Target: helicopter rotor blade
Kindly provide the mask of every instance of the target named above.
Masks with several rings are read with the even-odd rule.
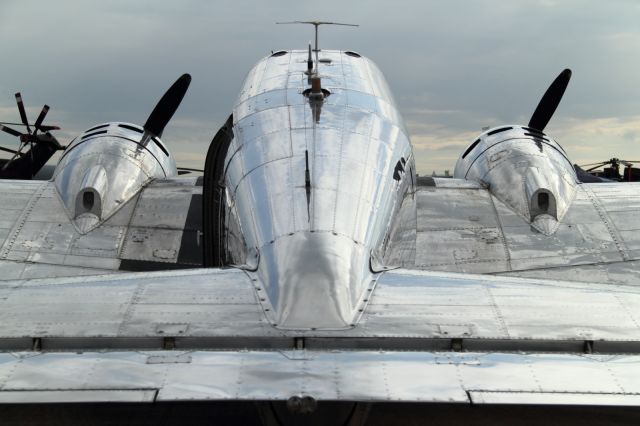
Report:
[[[596,165],[602,165],[607,163],[610,161],[600,161],[600,162],[584,164],[580,165],[580,167],[588,167]]]
[[[0,130],[1,130],[13,136],[19,137],[23,134],[13,129],[0,124]]]
[[[10,153],[15,155],[16,154],[20,156],[24,156],[24,154],[15,150],[9,149],[10,148],[1,147],[0,145],[0,151],[2,151]]]
[[[49,110],[49,106],[45,104],[38,117],[34,125],[36,131],[40,129],[41,129],[41,125],[43,121]]]
[[[23,101],[20,92],[17,92],[15,95],[16,100],[20,115],[22,122],[27,128],[28,133],[30,134],[31,132],[30,126],[29,126]]]
[[[596,169],[605,165],[609,164],[609,162],[604,162],[590,168],[584,171],[588,172],[592,171]]]

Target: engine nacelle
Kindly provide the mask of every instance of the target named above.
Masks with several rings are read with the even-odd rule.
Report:
[[[155,137],[145,146],[139,143],[144,131],[140,126],[118,122],[99,125],[88,130],[74,140],[64,152],[54,172],[53,179],[57,191],[70,218],[79,232],[84,234],[92,230],[115,213],[152,180],[170,177],[177,175],[175,160],[159,139]]]
[[[558,143],[541,132],[532,128],[514,125],[491,129],[484,133],[468,147],[456,163],[454,177],[477,181],[487,186],[492,194],[545,235],[553,235],[576,195],[576,186],[579,182],[574,169],[565,152]]]

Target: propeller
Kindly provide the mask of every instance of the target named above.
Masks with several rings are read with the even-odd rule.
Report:
[[[528,127],[538,130],[542,132],[550,120],[558,106],[568,85],[572,73],[570,69],[564,69],[556,78],[549,87],[543,96],[535,110],[529,122]]]
[[[154,108],[143,127],[146,133],[152,136],[161,137],[165,127],[176,111],[187,91],[191,81],[191,76],[186,73],[179,78],[174,83],[165,93]]]

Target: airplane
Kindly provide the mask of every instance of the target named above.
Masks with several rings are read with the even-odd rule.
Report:
[[[301,424],[382,424],[419,421],[509,424],[532,424],[558,417],[568,423],[631,421],[640,419],[640,221],[636,215],[640,199],[637,183],[585,182],[560,145],[544,131],[568,85],[572,71],[563,70],[546,91],[527,125],[504,125],[484,131],[460,155],[452,178],[424,178],[419,186],[409,135],[381,71],[373,61],[354,51],[320,49],[317,44],[301,50],[277,50],[259,61],[248,73],[230,115],[208,147],[203,177],[179,176],[175,161],[160,137],[189,87],[190,75],[182,75],[163,96],[143,127],[120,121],[90,127],[66,146],[50,180],[8,179],[0,181],[0,413],[7,422],[46,419],[63,422],[103,416],[133,423],[221,421],[226,423]]]

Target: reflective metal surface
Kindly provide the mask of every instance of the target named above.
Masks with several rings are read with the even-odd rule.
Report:
[[[349,56],[342,51],[320,51],[319,75],[322,87],[329,94],[320,100],[311,100],[304,94],[310,87],[307,72],[307,50],[293,51],[263,59],[248,74],[233,111],[235,137],[229,148],[226,163],[225,183],[229,205],[227,215],[237,217],[247,247],[255,247],[260,253],[257,275],[264,286],[265,312],[276,327],[298,329],[317,328],[338,329],[350,327],[356,320],[374,276],[369,267],[372,254],[384,252],[398,210],[405,194],[413,186],[415,171],[412,153],[406,130],[382,74],[374,64],[366,58]]]
[[[112,122],[89,130],[67,149],[51,182],[1,182],[0,196],[0,403],[219,400],[287,400],[295,395],[334,401],[458,402],[472,404],[640,405],[640,222],[636,214],[640,201],[638,184],[580,184],[560,145],[535,130],[514,126],[486,131],[462,156],[456,168],[457,179],[432,179],[416,190],[415,164],[406,131],[380,71],[368,59],[336,51],[320,51],[320,87],[313,88],[306,72],[307,51],[284,51],[260,61],[248,75],[233,112],[233,139],[224,163],[226,232],[244,240],[227,245],[238,268],[112,274],[125,266],[156,269],[199,265],[192,255],[201,249],[198,221],[203,190],[195,178],[175,178],[175,162],[158,140],[140,148],[141,128]],[[468,275],[433,270],[520,276]]]
[[[257,285],[250,273],[236,269],[197,269],[84,277],[6,281],[0,282],[0,347],[6,350],[27,350],[33,346],[33,339],[38,337],[41,349],[70,351],[95,349],[116,350],[123,347],[160,350],[169,338],[176,349],[213,348],[286,349],[296,347],[295,338],[303,338],[306,349],[332,350],[337,349],[451,350],[453,339],[458,339],[462,349],[472,351],[585,352],[584,343],[590,340],[593,353],[640,353],[640,287],[632,285],[578,282],[401,270],[382,273],[375,288],[368,295],[369,300],[357,326],[344,330],[285,330],[274,327],[265,319]]]
[[[308,395],[318,400],[551,404],[640,405],[640,289],[636,287],[408,271],[384,272],[359,325],[349,330],[285,331],[270,326],[260,314],[261,308],[250,276],[241,270],[200,270],[4,282],[0,288],[0,402],[237,400],[285,400],[295,395]]]
[[[531,223],[534,228],[546,235],[553,234],[572,203],[578,182],[574,169],[560,145],[540,132],[519,126],[506,126],[486,131],[468,148],[457,161],[454,173],[455,178],[474,180],[486,186],[494,196]]]
[[[6,201],[0,207],[0,280],[70,276],[116,272],[128,262],[151,262],[159,270],[161,266],[181,263],[200,265],[194,257],[180,257],[180,252],[198,252],[198,222],[192,213],[201,209],[198,201],[202,191],[195,177],[181,177],[165,180],[155,180],[124,204],[112,215],[91,231],[82,234],[75,226],[59,196],[53,182],[41,182],[9,181],[0,183],[0,199]]]
[[[613,183],[581,184],[576,186],[575,197],[553,235],[546,235],[533,228],[528,221],[479,184],[459,179],[434,179],[434,186],[420,186],[416,194],[418,209],[415,243],[415,261],[408,255],[395,259],[392,264],[409,268],[474,273],[496,273],[530,277],[580,281],[637,284],[640,280],[640,219],[634,213],[640,203],[640,185],[633,183]],[[402,240],[391,246],[408,247],[408,243]]]
[[[0,353],[0,401],[13,402],[55,402],[80,400],[84,402],[132,401],[241,400],[286,400],[293,396],[310,396],[319,401],[360,401],[451,402],[481,404],[503,403],[540,404],[640,405],[640,357],[633,355],[607,356],[597,355],[494,353],[343,351],[324,352],[306,350],[285,352],[201,350],[190,352],[188,362],[172,362],[176,351],[52,353]],[[298,361],[292,360],[293,352],[300,352]],[[163,359],[167,362],[149,362],[150,358]]]
[[[177,176],[175,161],[159,140],[143,146],[138,144],[142,136],[142,128],[128,123],[108,123],[88,130],[74,140],[65,151],[55,170],[53,178],[57,192],[60,197],[73,224],[80,233],[86,234],[111,216],[152,180]]]

